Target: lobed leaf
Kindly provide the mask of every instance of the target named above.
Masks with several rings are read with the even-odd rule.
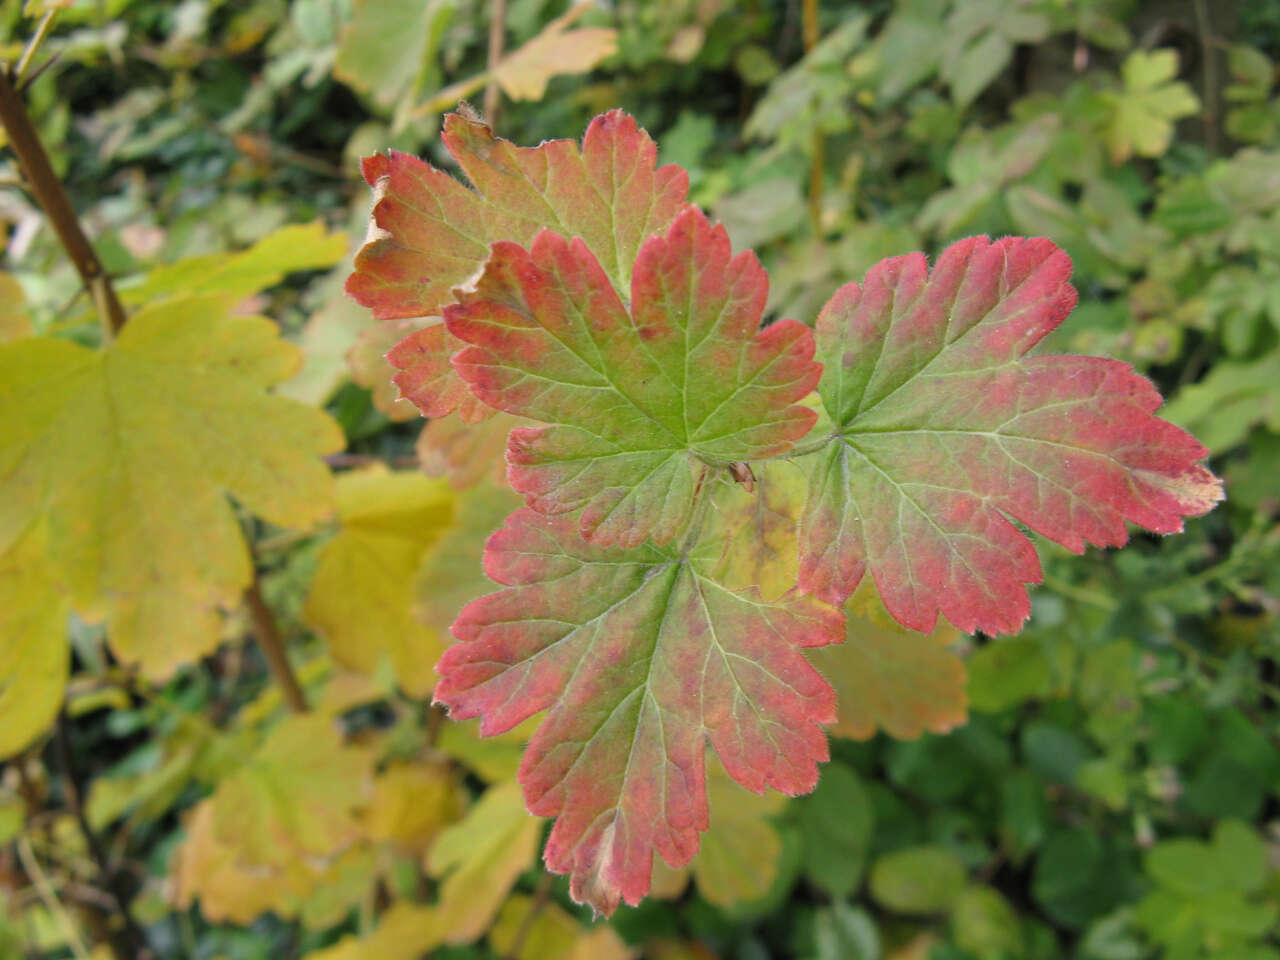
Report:
[[[889,259],[872,268],[863,285],[849,284],[832,297],[817,320],[818,353],[825,366],[819,392],[835,426],[828,443],[808,459],[811,481],[801,535],[800,585],[830,603],[840,603],[870,572],[890,613],[906,627],[929,633],[939,612],[965,632],[1015,633],[1030,614],[1025,584],[1042,579],[1037,554],[1014,520],[1078,553],[1086,543],[1115,547],[1127,541],[1126,520],[1163,534],[1182,530],[1182,517],[1204,514],[1222,497],[1220,481],[1196,462],[1208,453],[1190,434],[1152,415],[1162,402],[1153,385],[1122,362],[1086,357],[1024,355],[1075,306],[1068,256],[1047,240],[1010,238],[995,243],[978,236],[952,245],[930,272],[922,254]]]
[[[733,463],[779,455],[811,428],[817,414],[795,403],[811,391],[819,376],[809,329],[791,320],[760,329],[768,282],[754,254],[733,255],[723,226],[712,227],[700,210],[690,209],[640,248],[632,278],[629,310],[587,244],[542,231],[527,251],[513,243],[497,242],[483,272],[445,312],[449,333],[474,345],[456,355],[453,365],[483,402],[552,425],[513,430],[508,443],[509,480],[537,511],[554,515],[582,508],[581,535],[601,545],[633,546],[648,538],[666,544],[685,526],[708,475]]]
[[[81,617],[108,620],[108,636],[117,655],[156,679],[213,648],[220,639],[219,609],[235,606],[251,575],[249,558],[228,493],[249,511],[279,525],[305,527],[331,513],[333,480],[319,456],[342,448],[342,433],[327,415],[265,391],[296,368],[298,350],[280,339],[275,324],[263,317],[230,316],[225,296],[174,299],[138,312],[111,346],[97,351],[66,341],[36,336],[0,346],[0,551],[44,517],[51,565]]]
[[[445,646],[439,633],[413,616],[414,585],[417,571],[432,544],[449,528],[454,508],[453,495],[444,483],[415,472],[392,472],[381,466],[341,474],[336,485],[340,532],[319,550],[316,569],[303,610],[303,619],[321,635],[334,659],[345,668],[367,676],[374,674],[385,657],[401,687],[412,696],[428,695],[436,682],[432,666]]]
[[[616,110],[593,119],[581,143],[557,139],[533,148],[519,148],[493,135],[489,127],[472,115],[447,115],[442,140],[473,184],[474,190],[416,158],[397,152],[366,158],[362,172],[376,193],[368,240],[356,256],[347,292],[381,319],[439,316],[453,300],[453,289],[482,267],[495,240],[528,244],[545,228],[567,237],[580,237],[621,290],[626,288],[638,249],[650,234],[665,229],[687,205],[688,174],[675,166],[656,167],[656,146],[629,116]],[[447,361],[456,345],[439,332],[421,332],[410,338],[417,346],[395,351],[390,360],[403,371],[397,381],[428,416],[440,416],[457,406],[466,391],[448,371]]]
[[[754,591],[731,591],[710,578],[688,550],[645,544],[628,548],[584,542],[568,517],[549,518],[523,508],[489,542],[486,571],[507,589],[471,602],[453,626],[459,642],[442,657],[436,696],[458,718],[482,716],[481,734],[499,733],[540,711],[547,711],[524,756],[519,777],[530,812],[556,818],[544,859],[551,870],[570,873],[572,894],[609,913],[622,900],[636,905],[649,889],[653,851],[674,868],[688,863],[698,849],[698,833],[709,825],[703,755],[708,740],[733,779],[757,793],[770,785],[791,795],[812,789],[828,749],[820,725],[835,719],[831,691],[798,650],[839,640],[840,613],[811,598],[790,596],[768,604]]]

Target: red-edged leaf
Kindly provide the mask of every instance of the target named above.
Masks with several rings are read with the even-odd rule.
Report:
[[[994,243],[977,236],[948,247],[930,273],[920,253],[886,260],[871,270],[863,286],[846,285],[828,302],[818,321],[819,356],[825,367],[819,391],[835,425],[831,443],[814,457],[801,541],[801,586],[836,604],[870,571],[889,612],[906,627],[929,632],[939,610],[962,631],[1016,632],[1030,613],[1025,585],[1042,579],[1037,553],[1011,519],[1079,553],[1087,543],[1117,547],[1127,540],[1126,520],[1163,534],[1182,530],[1182,517],[1204,514],[1221,498],[1220,481],[1197,462],[1208,452],[1186,432],[1152,415],[1162,402],[1153,385],[1122,362],[1089,357],[1023,355],[1066,317],[1076,302],[1068,257],[1048,240],[1011,238]]]
[[[443,140],[474,186],[474,190],[417,158],[397,152],[366,158],[362,173],[376,192],[368,239],[355,258],[355,270],[347,282],[347,292],[381,319],[438,316],[453,299],[452,289],[476,272],[488,257],[491,243],[501,240],[528,245],[542,228],[585,241],[619,289],[626,290],[635,257],[646,236],[665,229],[687,206],[688,175],[677,166],[656,167],[656,145],[631,117],[615,110],[593,119],[582,141],[550,140],[535,148],[519,148],[493,135],[489,127],[474,117],[452,114],[445,118]],[[465,390],[447,367],[450,343],[438,334],[418,338],[417,347],[390,359],[413,376],[415,402],[437,417],[453,408]]]
[[[392,347],[386,356],[388,362],[399,371],[392,378],[400,390],[401,396],[416,405],[424,417],[441,419],[456,410],[465,423],[477,423],[494,413],[492,408],[476,399],[451,366],[451,357],[465,345],[451,335],[442,322],[438,321],[409,335]]]
[[[544,854],[550,870],[570,873],[573,896],[608,914],[622,900],[635,905],[648,891],[654,850],[673,868],[689,862],[708,823],[703,754],[708,739],[733,778],[756,793],[770,786],[792,795],[812,789],[828,749],[820,724],[835,720],[833,692],[799,650],[838,641],[844,632],[840,612],[812,598],[792,596],[766,604],[755,591],[731,591],[715,582],[682,550],[645,544],[630,548],[586,543],[571,520],[522,509],[489,541],[486,572],[508,588],[467,605],[452,628],[462,642],[450,648],[440,662],[436,696],[457,718],[482,717],[482,734],[501,733],[541,710],[549,711],[526,751],[519,775],[531,813],[558,817]]]
[[[759,330],[768,281],[753,253],[732,254],[727,234],[694,208],[681,215],[666,234],[651,237],[640,250],[631,283],[630,311],[586,243],[542,231],[528,252],[514,243],[497,243],[482,274],[445,313],[450,333],[475,345],[457,354],[453,365],[487,404],[552,425],[512,431],[508,449],[511,483],[539,512],[555,514],[583,508],[581,534],[597,543],[632,546],[651,536],[659,544],[670,541],[684,526],[709,470],[783,453],[812,427],[816,413],[795,403],[811,391],[820,373],[809,328],[790,320]]]

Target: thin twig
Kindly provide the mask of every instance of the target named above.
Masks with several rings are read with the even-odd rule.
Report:
[[[81,226],[65,189],[53,169],[20,95],[15,89],[9,69],[3,67],[0,71],[0,118],[20,167],[30,186],[31,193],[45,213],[98,308],[105,332],[110,337],[118,333],[126,321],[126,314],[107,273]]]
[[[57,9],[48,9],[40,21],[34,34],[26,45],[20,58],[13,72],[14,83],[20,86],[26,70],[49,31]]]
[[[250,614],[257,642],[266,660],[268,668],[280,689],[286,704],[294,713],[306,713],[308,709],[304,693],[289,662],[284,644],[273,615],[262,597],[259,579],[257,573],[245,593],[245,602]]]
[[[521,921],[509,946],[504,955],[504,960],[519,960],[521,951],[525,942],[532,931],[534,923],[549,901],[551,889],[552,875],[545,871],[540,876],[528,911]]]
[[[810,175],[808,197],[809,212],[814,235],[821,238],[823,234],[822,217],[822,208],[825,171],[825,139],[820,128],[815,128],[812,134]],[[820,38],[819,9],[819,0],[803,0],[803,39],[804,51],[807,56],[817,44]]]
[[[487,68],[489,79],[485,92],[484,107],[484,119],[491,129],[495,129],[500,105],[500,91],[496,76],[496,68],[504,53],[506,0],[493,0],[488,41]]]
[[[154,956],[145,934],[130,911],[131,896],[128,891],[121,888],[118,872],[113,868],[96,833],[88,821],[82,799],[82,792],[75,764],[75,756],[70,737],[70,721],[64,709],[59,711],[55,727],[55,747],[62,772],[66,804],[76,821],[97,871],[99,887],[112,899],[122,927],[110,935],[112,950],[123,960],[138,960]]]
[[[1198,30],[1202,61],[1203,105],[1202,119],[1206,150],[1211,157],[1218,154],[1218,109],[1217,52],[1205,0],[1192,0]]]
[[[28,837],[24,835],[19,837],[16,843],[19,858],[46,909],[58,920],[67,939],[68,945],[77,960],[90,960],[90,953],[76,925],[58,898],[56,892],[35,855]]]

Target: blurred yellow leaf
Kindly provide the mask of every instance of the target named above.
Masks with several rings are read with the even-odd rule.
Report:
[[[490,787],[461,821],[440,833],[429,851],[427,865],[431,876],[442,879],[439,904],[440,913],[449,918],[448,942],[465,943],[477,939],[486,930],[517,878],[532,866],[541,834],[541,821],[527,814],[518,784],[510,782]]]
[[[211,922],[246,925],[268,910],[289,914],[288,905],[307,895],[323,874],[300,859],[289,860],[278,864],[239,863],[235,848],[217,839],[214,827],[214,803],[207,799],[197,806],[186,821],[186,837],[177,851],[171,868],[174,902],[180,908],[189,908],[198,898],[202,915]]]
[[[550,22],[540,33],[501,61],[494,70],[494,77],[505,93],[515,100],[540,100],[544,96],[549,78],[554,75],[586,72],[617,51],[617,32],[610,28],[592,28],[566,29],[580,17],[595,6],[591,3],[582,3],[573,7],[562,16]]]
[[[304,357],[301,368],[290,378],[279,385],[275,392],[312,406],[322,406],[348,374],[348,353],[360,332],[372,323],[370,311],[344,295],[339,291],[305,322],[298,343]]]
[[[219,784],[213,796],[213,827],[216,840],[232,849],[242,863],[286,863],[302,859],[314,861],[337,854],[361,837],[359,810],[367,800],[373,759],[365,749],[344,746],[334,721],[321,715],[289,716],[273,729],[246,764]]]
[[[440,830],[459,815],[461,806],[458,784],[448,764],[396,764],[383,771],[374,782],[373,793],[367,816],[368,837],[375,841],[387,841],[406,851],[421,853]]]
[[[924,732],[945,733],[963,724],[967,718],[966,675],[963,661],[947,647],[959,638],[959,631],[942,620],[932,634],[926,635],[901,627],[883,615],[857,615],[857,593],[849,605],[845,643],[805,651],[812,663],[828,680],[838,695],[838,720],[829,730],[838,735],[858,740],[870,739],[879,728],[898,739],[915,739]]]
[[[455,413],[444,418],[427,422],[419,435],[415,450],[422,468],[428,475],[446,478],[455,489],[465,489],[488,480],[492,486],[508,489],[505,480],[505,451],[508,434],[513,427],[527,425],[531,422],[504,412],[498,413],[476,424],[467,424]]]
[[[0,272],[0,343],[33,335],[33,330],[31,320],[25,309],[25,295],[21,286],[11,274]]]
[[[465,766],[487,782],[494,783],[506,780],[515,780],[525,746],[543,715],[539,714],[504,734],[482,738],[478,732],[478,721],[453,721],[443,724],[439,732],[437,745],[439,749]]]
[[[605,924],[586,930],[570,915],[553,902],[540,905],[532,919],[527,919],[535,901],[529,896],[516,893],[505,902],[489,934],[489,943],[498,954],[513,960],[626,960],[633,956],[615,931]],[[518,945],[515,938],[522,933],[523,937]]]
[[[64,696],[69,666],[69,651],[66,639],[67,605],[60,588],[53,580],[44,557],[43,544],[39,528],[25,536],[0,557],[0,760],[23,750],[52,723]]]
[[[397,901],[383,914],[376,930],[364,939],[347,936],[334,946],[305,954],[304,960],[415,960],[442,943],[446,932],[450,926],[450,918],[435,908],[419,906],[403,901]]]
[[[286,226],[270,234],[244,251],[192,257],[158,267],[147,274],[139,284],[121,286],[118,292],[127,305],[152,304],[161,299],[175,296],[184,298],[202,294],[220,294],[237,301],[277,284],[290,272],[331,267],[348,254],[348,239],[342,232],[328,233],[321,222],[311,224]]]
[[[348,669],[368,675],[374,673],[384,655],[391,662],[400,685],[413,696],[427,696],[435,685],[434,665],[444,647],[439,632],[414,619],[414,578],[426,551],[447,527],[453,512],[453,495],[445,483],[410,471],[392,473],[381,465],[342,474],[336,483],[340,532],[320,550],[317,569],[304,607],[303,618],[323,636],[334,659]]]
[[[220,609],[236,605],[252,574],[238,519],[226,495],[274,524],[305,527],[327,516],[332,508],[332,480],[319,455],[340,449],[345,441],[335,423],[323,413],[265,393],[265,388],[288,375],[297,364],[298,351],[278,337],[275,324],[262,317],[228,316],[224,297],[200,297],[172,301],[138,312],[112,345],[98,351],[53,338],[29,338],[0,345],[0,546],[3,551],[39,517],[47,517],[50,561],[77,611],[89,620],[107,618],[110,643],[122,661],[138,661],[149,678],[163,679],[178,665],[213,649],[219,640]]]
[[[714,754],[709,753],[706,761],[708,800],[712,812],[711,826],[702,836],[698,853],[688,867],[674,871],[655,856],[654,865],[655,895],[673,898],[683,891],[688,875],[692,873],[700,894],[709,902],[725,908],[757,900],[767,893],[775,881],[782,850],[781,837],[769,818],[782,812],[788,799],[773,790],[761,796],[748,791],[732,780]]]

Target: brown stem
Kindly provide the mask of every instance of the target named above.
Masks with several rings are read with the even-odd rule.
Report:
[[[256,574],[245,594],[245,601],[250,614],[257,642],[266,660],[268,668],[277,684],[288,707],[296,713],[306,713],[308,709],[304,693],[288,660],[284,644],[273,615],[262,597],[259,580]]]
[[[99,886],[112,900],[121,925],[119,929],[107,929],[112,951],[122,960],[142,960],[155,956],[143,931],[130,911],[132,896],[122,883],[121,874],[112,866],[96,833],[88,821],[82,800],[82,790],[77,771],[71,739],[69,719],[64,709],[59,711],[55,728],[55,747],[62,772],[66,802],[79,828],[96,869]]]
[[[490,75],[484,98],[484,121],[495,131],[500,102],[500,90],[494,72],[504,53],[505,35],[505,16],[506,0],[493,0],[488,41],[487,67]]]
[[[809,215],[815,236],[821,238],[823,234],[822,223],[822,207],[825,165],[825,139],[820,129],[815,129],[812,133],[810,174],[808,196]],[[819,0],[803,0],[803,43],[806,56],[817,44],[820,37],[819,14]]]
[[[31,192],[47,216],[99,311],[105,329],[110,336],[118,333],[126,321],[126,314],[109,277],[81,226],[65,189],[52,167],[20,95],[15,88],[8,66],[0,70],[0,118],[20,167],[28,182]]]

